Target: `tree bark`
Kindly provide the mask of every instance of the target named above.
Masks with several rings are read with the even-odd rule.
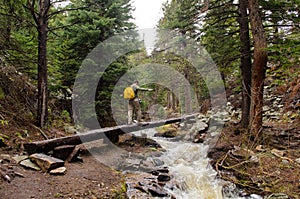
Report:
[[[48,80],[47,75],[48,77],[47,55],[47,33],[48,17],[48,13],[50,5],[50,0],[39,0],[39,14],[36,19],[38,32],[38,109],[37,116],[38,126],[40,127],[44,127],[47,122],[48,116]]]
[[[191,92],[190,85],[188,81],[185,81],[184,90],[185,88],[185,112],[186,114],[190,114],[192,111],[192,109],[191,104],[192,106]],[[186,65],[184,69],[185,80],[188,80],[189,79],[188,68]]]
[[[247,12],[248,2],[248,0],[240,0],[239,5],[239,23],[240,29],[241,57],[241,63],[240,67],[242,76],[242,111],[241,124],[243,128],[248,128],[249,124],[250,113],[251,99],[251,69],[252,65],[251,60],[250,39],[249,33],[250,35],[249,26],[249,20]]]
[[[262,132],[262,120],[263,98],[263,90],[265,75],[265,70],[267,63],[268,57],[266,48],[267,46],[267,42],[265,36],[262,20],[259,13],[259,7],[258,0],[249,0],[249,8],[251,28],[252,33],[253,37],[254,47],[254,60],[252,68],[251,98],[250,117],[250,128],[251,134],[256,138],[254,139],[259,140]]]

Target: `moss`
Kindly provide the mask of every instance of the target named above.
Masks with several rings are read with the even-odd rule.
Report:
[[[116,172],[119,175],[121,175],[121,178],[119,182],[119,185],[112,189],[111,190],[112,194],[111,194],[110,198],[115,199],[125,199],[129,198],[127,196],[127,187],[125,177],[119,172],[115,170],[112,171]]]

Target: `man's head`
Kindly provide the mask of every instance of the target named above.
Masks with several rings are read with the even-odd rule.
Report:
[[[134,83],[137,84],[140,82],[137,80],[135,80]]]

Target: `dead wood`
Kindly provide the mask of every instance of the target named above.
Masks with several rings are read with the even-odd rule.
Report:
[[[3,178],[4,179],[10,183],[11,182],[11,178],[3,171],[2,170],[0,167],[0,174]]]
[[[141,130],[145,129],[154,128],[162,125],[179,122],[187,121],[194,122],[194,118],[199,114],[191,114],[193,115],[188,115],[177,118],[171,118],[164,120],[148,122],[143,122],[139,124],[117,126],[98,129],[88,131],[83,133],[79,133],[75,135],[64,137],[46,140],[28,143],[24,143],[24,147],[26,151],[30,154],[37,153],[48,152],[52,150],[56,147],[64,145],[76,145],[96,140],[101,139],[107,140],[108,139],[114,143],[118,142],[118,137],[123,134]]]
[[[32,124],[29,125],[31,126],[39,131],[43,137],[47,140],[49,139],[48,136],[44,133],[46,132],[41,131],[43,130],[38,127]]]

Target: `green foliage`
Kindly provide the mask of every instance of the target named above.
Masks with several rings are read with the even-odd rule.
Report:
[[[207,12],[206,16],[203,18],[204,22],[204,25],[201,31],[204,34],[201,38],[202,43],[213,59],[219,68],[222,74],[230,74],[238,65],[240,56],[239,47],[240,49],[239,33],[238,29],[239,25],[237,19],[238,21],[238,9],[237,5],[233,4],[231,0],[222,0],[220,1],[211,1],[211,8]]]
[[[5,139],[8,140],[9,140],[9,136],[5,135],[0,133],[0,139],[4,144]]]
[[[67,110],[63,110],[61,114],[62,119],[66,122],[69,123],[71,122],[71,119],[70,114]]]
[[[49,16],[48,35],[48,58],[49,84],[50,96],[55,97],[59,96],[65,99],[70,99],[72,87],[78,71],[83,61],[87,56],[98,44],[115,35],[129,29],[134,29],[135,25],[130,21],[132,8],[129,0],[107,0],[103,1],[81,0],[72,0],[67,7],[51,7]],[[239,68],[240,48],[237,4],[231,0],[211,0],[208,9],[202,14],[205,5],[196,0],[172,0],[165,4],[163,8],[164,15],[159,22],[159,29],[168,29],[181,34],[188,38],[192,38],[196,44],[203,45],[218,66],[222,74],[226,75],[231,73]],[[37,32],[34,20],[26,6],[28,2],[24,0],[1,0],[0,5],[0,31],[0,59],[11,64],[20,72],[27,74],[31,79],[36,80],[37,76]],[[269,62],[283,69],[299,63],[300,51],[299,14],[300,0],[264,0],[259,1],[268,41]],[[97,100],[96,104],[98,117],[111,115],[111,94],[119,78],[129,69],[137,65],[145,63],[153,63],[166,64],[185,76],[191,84],[199,100],[209,97],[207,86],[202,78],[186,60],[172,54],[157,53],[147,58],[146,50],[142,50],[120,58],[109,66],[104,74],[93,74],[101,75],[96,96]],[[151,103],[151,99],[165,106],[168,104],[166,100],[169,90],[155,85],[159,91],[156,97],[146,94],[143,107],[147,108]],[[158,47],[168,42],[170,35],[159,35]],[[278,75],[272,84],[281,84],[285,76]],[[62,107],[62,113],[57,116],[62,120],[70,118]],[[212,87],[218,87],[220,82],[214,82]],[[1,125],[7,125],[5,120],[0,120]],[[0,99],[4,98],[3,93],[0,89]],[[117,46],[112,50],[119,50]],[[196,49],[187,49],[191,52]],[[270,72],[275,74],[274,70]]]
[[[29,135],[27,131],[28,130],[23,130],[23,132],[17,132],[15,133],[16,137],[17,137],[22,140],[25,140],[25,137],[29,137]]]
[[[260,1],[263,9],[265,30],[266,30],[268,41],[269,60],[278,66],[282,67],[286,67],[293,64],[299,64],[300,60],[298,59],[300,54],[300,39],[299,41],[300,35],[299,31],[300,29],[299,25],[300,21],[299,17],[300,11],[300,1],[298,0],[287,1],[283,0],[272,0],[268,1]]]
[[[49,44],[51,47],[50,55],[52,59],[51,66],[48,72],[54,77],[50,81],[49,88],[57,93],[61,93],[67,97],[70,97],[70,93],[66,91],[72,87],[78,71],[81,66],[92,63],[82,63],[93,49],[94,49],[102,42],[118,33],[135,28],[134,24],[130,21],[132,8],[129,0],[117,0],[95,1],[73,0],[65,9],[74,9],[65,15],[58,16],[51,21],[52,26],[59,26],[65,28],[57,31],[52,37],[55,38],[58,34],[60,39],[55,39],[53,43]],[[111,115],[110,104],[111,93],[117,80],[128,68],[124,58],[119,58],[120,62],[116,61],[108,67],[104,74],[95,73],[96,76],[101,76],[96,97],[96,111],[99,118],[107,118]],[[93,114],[94,106],[90,106],[90,110],[86,110],[81,116],[83,121],[89,121]],[[97,63],[93,63],[94,67],[98,67]],[[110,49],[106,52],[108,53],[114,49]]]
[[[128,69],[127,58],[124,56],[113,62],[115,63],[110,64],[102,75],[99,82],[97,91],[96,102],[96,112],[99,119],[102,124],[107,125],[107,124],[112,122],[113,118],[111,110],[111,102],[112,94],[115,88],[115,86],[120,77],[124,74],[125,74]]]
[[[160,20],[159,25],[160,28],[163,28],[172,30],[176,30],[184,34],[186,34],[192,37],[196,37],[196,33],[197,27],[196,27],[198,12],[199,14],[200,5],[197,1],[193,0],[175,0],[168,3],[170,4],[165,4],[163,9],[164,11],[164,17]]]
[[[0,125],[2,126],[6,126],[10,123],[8,121],[4,119],[0,119]]]
[[[159,107],[158,112],[159,113],[157,113],[159,118],[166,118],[167,115],[166,112],[163,107]]]
[[[8,0],[4,1],[4,0],[0,2],[0,22],[2,25],[0,28],[0,55],[1,59],[11,64],[18,70],[22,72],[30,75],[30,77],[35,77],[35,63],[37,59],[36,30],[33,25],[33,20],[30,16],[30,14],[25,8],[26,0],[18,0],[14,1]]]

